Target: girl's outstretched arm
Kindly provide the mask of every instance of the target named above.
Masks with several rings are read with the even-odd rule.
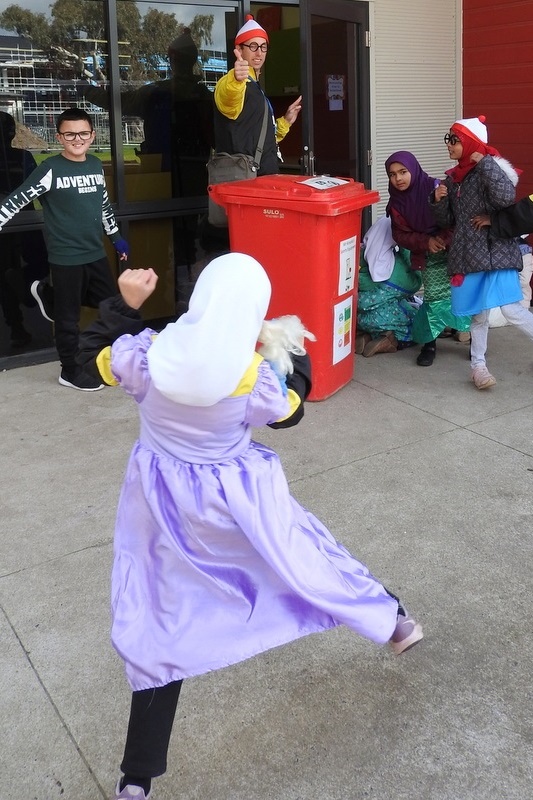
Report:
[[[291,413],[283,419],[269,424],[269,427],[276,429],[292,427],[299,423],[304,415],[304,402],[308,396],[312,387],[311,374],[311,363],[308,355],[297,355],[291,354],[291,358],[293,366],[293,372],[286,375],[286,385],[290,396],[291,392],[295,402],[291,402]]]
[[[149,296],[153,293],[156,287],[158,276],[151,267],[146,269],[127,269],[122,272],[118,279],[118,285],[120,293],[125,303],[133,309],[138,310]]]
[[[127,269],[119,277],[118,282],[120,293],[99,303],[99,317],[80,334],[77,363],[90,373],[108,382],[97,366],[97,360],[102,351],[109,347],[123,334],[137,335],[145,326],[139,311],[143,303],[154,291],[158,277],[152,268],[144,269]]]

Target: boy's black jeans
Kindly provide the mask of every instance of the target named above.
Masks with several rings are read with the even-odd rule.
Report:
[[[79,343],[79,321],[82,306],[97,308],[101,301],[117,294],[117,288],[107,258],[103,258],[86,264],[67,266],[50,264],[54,303],[54,326],[56,347],[63,369],[68,372],[77,370],[76,359]]]

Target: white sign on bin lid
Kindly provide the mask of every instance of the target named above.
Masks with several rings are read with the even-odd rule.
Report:
[[[333,188],[333,187],[349,183],[349,181],[343,179],[327,176],[314,176],[301,182],[302,184],[311,186],[314,188],[321,190],[325,190]]]

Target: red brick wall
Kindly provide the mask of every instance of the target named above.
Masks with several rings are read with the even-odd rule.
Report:
[[[533,192],[533,0],[463,0],[463,110],[465,118],[485,114],[489,133],[489,142],[516,166],[523,170],[517,189],[517,199]]]

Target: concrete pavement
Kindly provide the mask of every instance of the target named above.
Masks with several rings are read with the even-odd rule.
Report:
[[[295,496],[310,509],[420,617],[427,637],[412,651],[398,658],[342,628],[303,639],[233,667],[186,682],[180,701],[166,775],[155,782],[153,800],[525,800],[533,787],[532,630],[531,608],[533,472],[533,350],[516,329],[502,328],[489,332],[489,366],[499,381],[494,389],[479,393],[469,381],[468,346],[441,339],[433,368],[415,366],[416,349],[356,361],[354,381],[327,401],[308,405],[304,422],[292,431],[261,431],[258,438],[279,450]],[[109,581],[114,513],[125,463],[138,427],[134,404],[117,389],[88,395],[58,386],[56,362],[0,373],[2,496],[0,552],[0,799],[5,800],[103,800],[111,795],[122,753],[130,696],[120,661],[109,644]]]

